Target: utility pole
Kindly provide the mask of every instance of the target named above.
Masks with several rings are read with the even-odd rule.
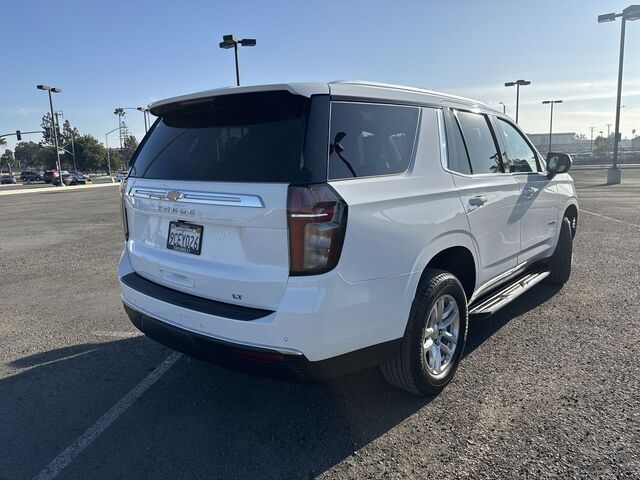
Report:
[[[74,133],[72,128],[71,130],[71,138],[72,154],[74,165],[74,171],[78,172],[77,171],[76,159],[74,141]]]
[[[607,128],[607,138],[611,137],[610,136],[610,126],[611,128],[612,124],[606,124]]]
[[[119,134],[120,150],[124,149],[123,148],[123,143],[122,139],[123,135],[122,130],[122,118],[125,114],[124,109],[119,107],[114,110],[114,114],[118,115],[119,127],[118,126]]]

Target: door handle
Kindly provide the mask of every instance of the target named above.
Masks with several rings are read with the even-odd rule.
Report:
[[[525,187],[523,190],[522,195],[526,198],[530,198],[535,194],[537,190],[535,188],[531,187]]]
[[[470,206],[475,207],[479,207],[487,203],[487,197],[485,196],[475,196],[470,198],[469,198],[468,202]]]

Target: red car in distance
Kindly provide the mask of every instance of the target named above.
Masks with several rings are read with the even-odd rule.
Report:
[[[52,183],[54,179],[54,178],[58,178],[60,175],[58,170],[48,170],[46,171],[45,171],[42,177],[43,181],[46,183]]]

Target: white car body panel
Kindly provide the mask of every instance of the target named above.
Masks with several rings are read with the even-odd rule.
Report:
[[[277,308],[284,293],[289,273],[286,210],[287,184],[248,184],[215,182],[167,181],[132,178],[128,181],[125,195],[130,236],[126,246],[134,270],[146,279],[171,288],[200,297],[231,303],[239,303],[238,296],[242,298],[241,305],[269,309]],[[261,200],[263,207],[182,202],[174,202],[164,199],[136,197],[136,192],[186,191],[198,193],[215,202],[214,194],[245,195]],[[166,249],[170,221],[182,220],[203,226],[201,255],[192,255]]]
[[[125,193],[129,234],[119,266],[119,277],[133,272],[153,282],[183,293],[230,304],[272,310],[271,314],[253,321],[238,321],[183,308],[143,294],[120,282],[122,302],[139,312],[182,329],[224,341],[271,349],[291,355],[301,354],[313,362],[402,338],[420,277],[431,259],[450,247],[464,247],[474,256],[475,292],[498,278],[507,276],[525,264],[551,255],[558,241],[559,224],[566,208],[578,205],[572,179],[566,173],[547,180],[546,174],[526,175],[510,174],[464,175],[449,171],[441,110],[443,105],[460,106],[492,115],[503,115],[476,101],[414,88],[361,82],[338,82],[330,83],[285,84],[223,89],[171,98],[152,104],[151,113],[160,114],[167,108],[219,95],[281,90],[304,96],[331,94],[342,101],[370,101],[377,98],[386,102],[420,106],[419,133],[408,171],[398,174],[327,182],[348,204],[348,219],[343,247],[337,266],[326,274],[290,277],[287,214],[287,184],[171,181],[128,178]],[[262,207],[178,203],[162,198],[135,197],[136,189],[200,192],[207,195],[244,195],[261,199]],[[168,227],[171,220],[182,220],[204,226],[201,256],[166,250]],[[531,199],[521,197],[527,184],[535,190]],[[473,196],[487,199],[482,205],[473,205]]]

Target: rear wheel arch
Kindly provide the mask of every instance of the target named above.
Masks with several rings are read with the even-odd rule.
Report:
[[[467,247],[461,246],[454,246],[445,249],[434,255],[424,268],[422,277],[430,270],[436,269],[448,272],[454,275],[461,283],[468,299],[472,297],[476,284],[476,272],[477,274],[476,263],[473,254]]]

